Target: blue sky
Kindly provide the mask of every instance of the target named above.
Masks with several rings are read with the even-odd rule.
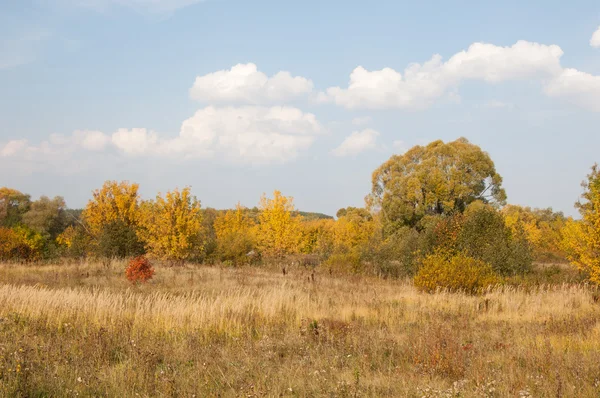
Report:
[[[105,179],[128,180],[140,183],[144,197],[188,184],[206,207],[228,208],[240,201],[249,207],[257,204],[262,193],[277,189],[294,197],[298,208],[332,214],[340,207],[361,205],[370,188],[370,173],[392,154],[436,139],[453,140],[463,135],[489,152],[503,178],[510,203],[557,209],[575,215],[573,205],[581,192],[580,184],[593,163],[600,161],[600,32],[600,4],[596,1],[495,1],[414,2],[378,1],[104,0],[28,0],[3,2],[0,6],[0,183],[33,195],[63,195],[70,207],[81,207]]]

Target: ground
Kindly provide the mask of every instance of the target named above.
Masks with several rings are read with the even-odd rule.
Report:
[[[427,294],[416,291],[409,280],[386,280],[361,276],[334,276],[317,272],[313,282],[307,269],[293,268],[284,276],[278,269],[209,267],[205,266],[156,267],[156,276],[148,284],[132,286],[124,276],[125,264],[116,262],[107,267],[99,263],[48,265],[0,265],[0,396],[44,397],[65,396],[155,397],[258,396],[320,396],[343,397],[382,396],[409,397],[600,397],[600,296],[596,288],[580,283],[496,287],[480,297],[445,293]]]

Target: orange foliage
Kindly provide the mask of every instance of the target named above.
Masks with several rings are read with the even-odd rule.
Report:
[[[126,270],[126,276],[129,281],[133,283],[142,282],[142,283],[146,282],[153,277],[155,271],[150,262],[145,256],[139,256],[130,260],[129,265]]]

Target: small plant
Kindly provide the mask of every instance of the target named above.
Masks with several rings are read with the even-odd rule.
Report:
[[[145,256],[139,256],[130,260],[129,264],[126,270],[126,276],[128,280],[134,284],[140,282],[144,283],[153,277],[155,271],[150,262]]]
[[[467,256],[463,254],[451,255],[439,253],[425,257],[422,261],[420,269],[414,279],[415,286],[421,290],[432,293],[439,289],[446,289],[450,291],[461,291],[471,294],[476,294],[488,286],[498,283],[499,279],[494,272],[490,264],[484,262]]]

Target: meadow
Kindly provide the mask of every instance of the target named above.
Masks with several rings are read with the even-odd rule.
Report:
[[[339,397],[389,396],[406,397],[591,397],[600,396],[600,295],[598,289],[579,281],[567,268],[537,269],[534,274],[553,283],[541,283],[532,275],[528,281],[491,287],[482,295],[442,292],[430,294],[416,290],[410,279],[389,280],[362,275],[331,275],[318,269],[314,277],[304,267],[290,267],[284,276],[279,267],[157,266],[155,277],[145,284],[131,285],[124,276],[125,262],[114,261],[108,265],[92,262],[49,265],[0,264],[0,397],[98,396],[123,397],[238,397],[322,396]]]

